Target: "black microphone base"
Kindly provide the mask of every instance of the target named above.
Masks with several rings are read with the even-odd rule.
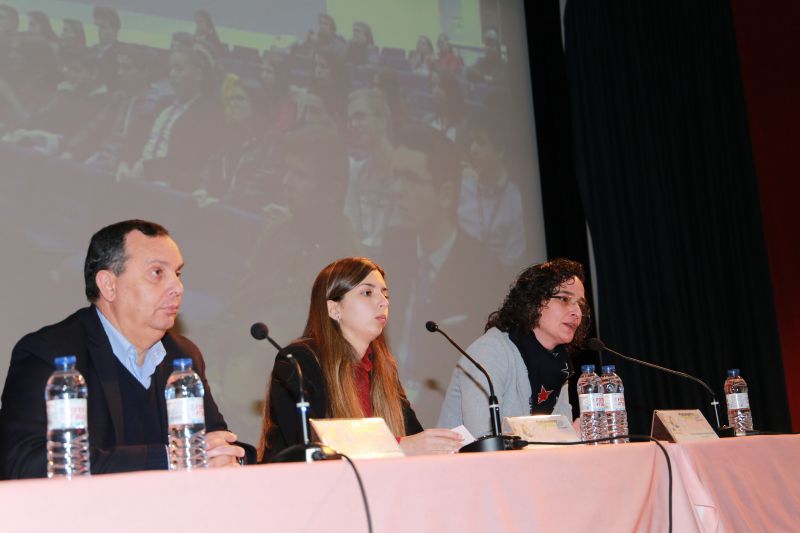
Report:
[[[270,463],[293,462],[310,462],[336,459],[340,459],[341,455],[331,448],[320,443],[311,443],[307,444],[298,444],[285,449],[269,460]]]
[[[462,447],[458,453],[488,452],[497,451],[515,450],[515,442],[521,438],[515,435],[500,435],[498,436],[484,436],[469,444]]]

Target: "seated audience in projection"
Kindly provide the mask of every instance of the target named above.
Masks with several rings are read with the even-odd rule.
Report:
[[[468,81],[499,84],[505,83],[507,75],[507,65],[505,60],[503,59],[501,45],[497,32],[494,30],[489,30],[485,32],[483,40],[485,49],[484,55],[478,59],[475,63],[466,70],[466,77]]]
[[[309,30],[303,41],[294,45],[291,49],[292,53],[303,55],[310,55],[315,51],[324,51],[329,52],[343,60],[347,47],[347,43],[345,39],[337,33],[337,26],[334,18],[326,13],[319,13],[317,17],[317,30]]]
[[[74,135],[62,148],[62,157],[84,162],[94,168],[111,172],[123,161],[129,164],[135,162],[147,137],[156,114],[166,103],[161,101],[160,96],[151,86],[151,69],[155,59],[149,50],[122,43],[117,50],[118,76],[117,90],[111,94],[109,103],[91,120],[85,121]]]
[[[245,273],[241,277],[222,315],[224,323],[214,330],[211,348],[224,352],[240,338],[242,326],[261,319],[268,324],[274,337],[283,343],[302,330],[307,314],[305,307],[313,281],[320,268],[340,254],[359,255],[361,249],[342,210],[347,173],[347,157],[345,148],[335,130],[319,124],[309,124],[289,133],[276,147],[275,152],[285,157],[283,181],[283,202],[279,205],[272,204],[266,209],[267,223],[261,234],[251,246],[252,254],[244,261]],[[241,406],[240,412],[248,412],[253,401],[252,390],[264,391],[264,376],[251,371],[265,358],[264,346],[231,354],[225,362],[224,381],[228,405]]]
[[[393,183],[391,188],[393,207],[390,229],[386,232],[381,261],[397,273],[393,280],[394,322],[388,333],[395,344],[401,372],[407,380],[406,387],[415,402],[429,402],[432,408],[439,408],[443,384],[428,383],[429,377],[447,375],[455,359],[450,347],[425,331],[424,325],[427,320],[435,320],[457,340],[475,336],[474,325],[479,319],[472,301],[491,301],[507,282],[508,275],[492,261],[483,245],[459,229],[457,221],[458,191],[461,171],[455,147],[451,141],[430,127],[414,126],[399,132],[392,158]],[[424,391],[426,398],[415,397]]]
[[[459,81],[454,74],[446,70],[433,69],[430,75],[431,92],[433,97],[434,112],[425,117],[425,122],[436,130],[441,132],[450,140],[455,143],[459,151],[459,156],[463,158],[462,153],[466,151],[466,116],[463,92]]]
[[[194,12],[195,29],[194,36],[197,42],[201,43],[217,58],[222,58],[228,51],[227,45],[223,44],[218,36],[214,22],[210,14],[205,10],[198,10]]]
[[[337,122],[343,119],[347,102],[347,95],[350,89],[349,70],[347,66],[339,56],[327,49],[314,50],[313,56],[314,64],[313,78],[309,89],[323,99],[328,110],[335,118]]]
[[[271,149],[271,142],[266,131],[261,96],[261,87],[256,84],[245,85],[235,74],[228,74],[222,84],[222,99],[224,111],[224,129],[221,141],[211,154],[205,166],[201,180],[202,187],[192,193],[201,208],[219,201],[250,211],[258,211],[281,196],[281,186],[271,159],[275,157]]]
[[[141,179],[165,183],[180,191],[192,192],[199,187],[201,172],[206,159],[201,156],[210,154],[219,141],[219,125],[223,120],[219,94],[221,83],[217,78],[212,55],[201,45],[196,43],[189,49],[178,48],[169,54],[169,80],[175,95],[172,103],[167,106],[156,116],[138,160],[131,166],[123,161],[117,170],[117,181]]]
[[[263,90],[264,113],[268,132],[273,133],[285,133],[294,127],[297,113],[297,106],[292,96],[289,75],[290,71],[288,57],[285,53],[276,51],[266,51],[260,63],[260,79]]]
[[[490,315],[483,335],[470,345],[467,352],[481,364],[491,376],[500,405],[500,417],[546,414],[562,414],[572,421],[572,411],[568,395],[569,379],[574,372],[569,353],[581,347],[589,327],[589,312],[584,293],[584,274],[581,264],[565,259],[556,260],[531,266],[520,274],[510,289],[501,307]],[[484,435],[491,430],[488,408],[488,384],[484,375],[462,355],[453,373],[439,419],[439,425],[453,428],[462,424],[475,436]]]
[[[93,48],[98,64],[98,81],[110,89],[115,89],[117,80],[117,64],[116,55],[119,43],[118,37],[121,26],[120,16],[114,8],[103,6],[96,6],[93,10],[93,19],[97,28],[98,42]]]
[[[64,74],[63,78],[50,101],[33,114],[16,130],[5,135],[3,140],[34,149],[48,155],[59,155],[85,122],[93,120],[108,102],[108,92],[106,86],[100,85],[97,79],[97,66],[94,54],[88,49],[75,49],[60,59]]]
[[[375,45],[371,27],[366,22],[360,21],[353,22],[352,34],[352,38],[348,43],[345,55],[345,61],[350,64],[355,65],[377,65],[380,61],[380,55],[378,47]]]
[[[464,67],[463,59],[457,54],[450,43],[448,36],[442,32],[437,39],[437,46],[438,52],[435,65],[437,69],[449,71],[457,75],[461,74]]]
[[[313,284],[307,321],[302,336],[281,351],[276,358],[266,399],[260,452],[262,461],[268,461],[288,447],[302,442],[302,431],[297,414],[297,377],[295,368],[285,355],[290,354],[300,363],[310,406],[308,412],[309,418],[349,418],[382,417],[398,440],[405,454],[453,453],[461,446],[460,434],[444,429],[423,430],[403,390],[395,362],[383,333],[389,317],[389,298],[384,269],[367,258],[344,258],[327,265],[319,274]]]
[[[506,126],[501,113],[493,111],[496,106],[478,115],[469,122],[469,165],[464,171],[461,186],[458,211],[459,224],[463,231],[484,243],[501,264],[512,267],[521,261],[526,249],[526,242],[522,201],[518,184],[510,175],[505,163],[506,147],[508,143],[506,136]]]
[[[84,266],[85,292],[90,305],[77,311],[59,323],[47,326],[22,338],[14,347],[0,407],[0,479],[45,477],[47,457],[47,421],[44,394],[46,382],[55,368],[53,358],[61,354],[71,354],[77,357],[76,369],[85,377],[88,388],[88,427],[92,474],[143,470],[167,469],[167,421],[164,389],[175,358],[190,357],[205,386],[204,406],[209,467],[236,466],[246,452],[234,443],[236,436],[229,431],[211,393],[204,371],[205,365],[200,351],[190,340],[171,331],[185,291],[180,276],[184,262],[178,246],[161,225],[141,220],[129,220],[110,225],[97,232],[90,241]]]
[[[436,59],[435,54],[431,40],[427,36],[421,35],[418,38],[415,50],[410,52],[408,58],[409,67],[413,73],[423,76],[429,76],[436,63]]]
[[[0,54],[5,54],[0,71],[0,134],[15,130],[23,125],[55,96],[56,88],[62,78],[56,56],[49,45],[41,39],[20,33],[14,33],[8,40],[8,46],[0,49]]]
[[[391,160],[393,149],[390,138],[392,121],[389,108],[383,93],[376,89],[356,89],[350,94],[348,108],[348,129],[351,153],[349,179],[344,209],[363,245],[370,249],[380,249],[390,213],[391,199],[390,189],[391,181]]]
[[[67,53],[69,50],[77,48],[82,48],[86,46],[86,39],[84,26],[81,21],[74,19],[64,19],[62,22],[62,29],[58,44],[60,53]]]

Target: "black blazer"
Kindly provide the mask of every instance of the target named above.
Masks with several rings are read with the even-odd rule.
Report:
[[[282,349],[276,357],[271,377],[269,392],[269,414],[272,424],[267,436],[267,441],[262,462],[268,462],[270,458],[292,445],[303,443],[302,431],[296,406],[299,396],[299,383],[295,365],[287,359],[286,354],[290,353],[300,364],[306,391],[306,399],[310,404],[308,411],[308,418],[328,418],[328,396],[321,368],[314,354],[308,345],[297,342]],[[423,429],[405,395],[402,399],[406,435],[420,433]]]
[[[167,468],[165,443],[146,445],[127,445],[124,440],[123,413],[115,357],[94,305],[79,310],[59,323],[45,327],[22,338],[13,349],[10,366],[2,396],[2,407],[0,411],[0,475],[4,479],[46,476],[46,410],[44,396],[46,382],[54,368],[53,357],[61,355],[76,355],[76,367],[88,382],[88,418],[92,474]],[[157,368],[151,385],[156,387],[160,405],[161,424],[167,434],[166,405],[164,389],[175,358],[190,357],[193,361],[193,368],[202,379],[205,389],[204,406],[207,431],[227,430],[227,426],[214,401],[205,377],[205,365],[199,349],[185,337],[168,333],[161,340],[168,354]]]

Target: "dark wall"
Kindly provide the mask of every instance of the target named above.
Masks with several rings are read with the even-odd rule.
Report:
[[[786,383],[794,431],[800,431],[800,386],[797,382],[800,372],[800,286],[796,279],[800,270],[800,244],[798,216],[798,199],[800,195],[800,174],[797,155],[800,142],[800,35],[796,29],[800,17],[800,4],[791,0],[768,0],[756,3],[746,0],[732,0],[733,12],[755,162],[759,188],[775,305],[779,329]]]

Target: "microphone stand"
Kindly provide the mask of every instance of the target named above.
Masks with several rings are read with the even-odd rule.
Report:
[[[492,434],[480,437],[473,442],[460,448],[459,453],[498,451],[511,450],[515,449],[515,441],[519,440],[519,437],[514,435],[501,435],[500,430],[501,426],[500,421],[499,406],[499,402],[496,396],[491,378],[485,368],[466,352],[433,321],[426,322],[426,329],[430,332],[437,332],[443,335],[450,343],[454,347],[482,372],[486,378],[489,386],[489,407],[492,430]]]
[[[303,443],[291,446],[283,450],[270,459],[270,462],[309,462],[343,458],[334,449],[317,442],[311,442],[307,412],[310,405],[305,396],[305,389],[301,366],[298,360],[289,352],[285,357],[294,364],[298,377],[299,398],[296,404],[303,435]],[[262,323],[255,323],[251,328],[251,334],[257,341],[266,339],[280,352],[283,348],[269,336],[269,331],[266,325]]]
[[[721,436],[725,436],[729,428],[721,426],[718,409],[719,403],[713,390],[703,381],[687,373],[660,366],[659,365],[625,355],[607,347],[600,339],[594,338],[587,341],[587,347],[598,352],[606,351],[625,360],[685,378],[700,384],[704,389],[708,391],[712,398],[710,404],[714,409],[717,432]]]
[[[322,460],[337,459],[341,459],[341,455],[331,448],[320,443],[310,441],[310,435],[307,411],[310,405],[306,400],[305,395],[303,382],[302,372],[299,362],[290,354],[286,354],[287,359],[293,362],[298,375],[299,393],[299,400],[296,404],[303,434],[303,443],[291,446],[278,453],[275,457],[271,458],[270,462],[310,462]]]

